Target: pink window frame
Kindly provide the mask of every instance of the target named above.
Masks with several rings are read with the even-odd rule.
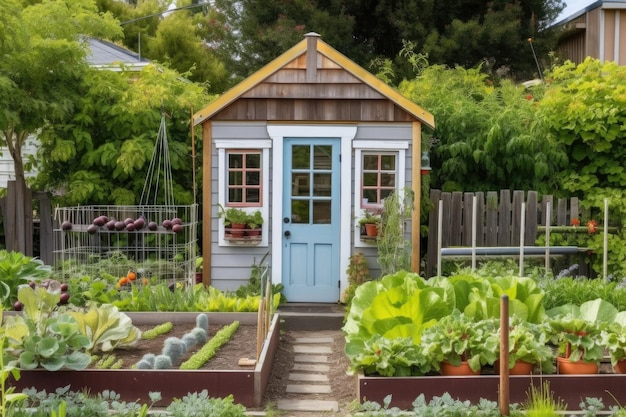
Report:
[[[395,176],[395,182],[397,183],[398,179],[398,154],[393,152],[367,152],[365,151],[361,153],[361,187],[360,194],[361,208],[363,209],[382,208],[381,195],[382,190],[397,190],[397,184],[393,186],[383,186],[381,182],[382,174],[389,173],[393,173]],[[395,159],[395,169],[391,170],[382,169],[382,156],[393,156]],[[368,201],[368,204],[363,204],[363,200],[364,190],[376,190],[377,202],[373,203]],[[377,170],[364,169],[364,159],[369,156],[377,156]],[[375,173],[377,174],[377,182],[376,186],[364,186],[364,175],[367,173]]]
[[[230,150],[226,150],[226,201],[226,206],[231,207],[261,207],[263,203],[262,198],[263,185],[262,170],[263,153],[259,150],[250,150],[232,149]],[[242,199],[245,198],[247,189],[258,189],[259,195],[259,202],[249,202],[245,201],[239,202],[229,202],[230,189],[242,189]],[[233,169],[229,166],[230,156],[234,154],[242,155],[243,165],[242,167]],[[246,178],[246,172],[259,172],[259,185],[249,185],[245,184]],[[247,155],[251,154],[259,155],[260,164],[259,168],[247,168]],[[229,182],[231,172],[242,172],[242,185],[231,186]]]

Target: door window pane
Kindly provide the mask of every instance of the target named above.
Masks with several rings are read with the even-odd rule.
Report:
[[[314,169],[323,169],[328,170],[332,169],[332,147],[329,145],[322,146],[314,146]]]
[[[314,186],[314,196],[331,196],[331,180],[332,176],[329,172],[328,174],[313,174]]]
[[[292,200],[291,203],[292,223],[301,224],[309,224],[309,200]]]
[[[313,201],[313,224],[331,224],[331,211],[332,201],[328,200],[326,201]]]
[[[310,165],[310,145],[294,145],[292,149],[292,169],[309,169]]]

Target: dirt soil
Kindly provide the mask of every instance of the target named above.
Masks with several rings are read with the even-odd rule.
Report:
[[[344,353],[345,342],[342,332],[338,330],[324,330],[320,331],[281,331],[279,346],[275,356],[268,386],[264,395],[262,406],[255,409],[249,408],[249,411],[263,411],[276,409],[276,401],[283,399],[305,399],[333,400],[338,401],[340,411],[334,415],[342,415],[352,402],[356,400],[357,383],[356,376],[346,374],[349,363]],[[294,362],[294,340],[304,337],[333,337],[332,353],[329,358],[330,371],[327,375],[331,383],[332,394],[303,394],[285,393],[289,374]],[[241,324],[238,329],[228,343],[218,350],[215,356],[200,369],[212,370],[239,369],[253,369],[255,365],[249,366],[239,366],[239,360],[243,358],[256,358],[256,326]],[[139,341],[137,345],[128,349],[115,351],[116,360],[123,359],[125,368],[129,368],[143,357],[147,353],[160,354],[163,348],[164,342],[168,337],[182,337],[185,333],[190,332],[195,325],[191,324],[189,326],[175,325],[172,331],[155,339]],[[303,412],[280,412],[282,417],[293,417],[319,415],[319,413]],[[223,327],[219,325],[209,325],[209,338],[215,335],[216,331]],[[187,360],[199,347],[183,356],[181,362]],[[136,326],[143,331],[148,330],[154,326]],[[332,413],[327,413],[323,415],[333,415]]]

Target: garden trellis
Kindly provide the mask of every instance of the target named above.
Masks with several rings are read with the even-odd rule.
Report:
[[[125,276],[129,270],[135,271],[138,278],[155,278],[173,283],[195,283],[195,259],[197,255],[197,205],[176,205],[174,199],[173,184],[167,137],[166,120],[163,112],[158,134],[139,205],[98,205],[56,208],[55,213],[55,263],[65,276],[88,276],[95,278],[111,275],[115,277]]]

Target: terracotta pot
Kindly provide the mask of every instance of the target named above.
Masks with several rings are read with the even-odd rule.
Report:
[[[615,373],[624,374],[626,374],[626,359],[621,359],[623,360],[618,361],[614,367],[614,369]]]
[[[248,229],[246,233],[249,236],[259,236],[261,233],[261,229]]]
[[[378,225],[376,224],[370,223],[366,223],[365,225],[366,235],[372,237],[377,236],[378,232]]]
[[[462,361],[460,365],[456,366],[447,362],[442,362],[440,365],[440,371],[441,375],[448,376],[476,375],[480,375],[480,371],[473,371],[470,367],[467,361]]]
[[[567,358],[561,357],[557,357],[557,374],[597,374],[599,370],[598,364],[594,362],[586,362],[582,361],[572,362]]]
[[[234,238],[243,238],[245,233],[246,224],[239,224],[233,223],[231,226],[231,236]]]
[[[509,375],[528,375],[533,373],[535,365],[524,361],[516,361],[513,367],[509,369]],[[500,364],[498,359],[494,363],[494,372],[499,375],[500,368]]]

